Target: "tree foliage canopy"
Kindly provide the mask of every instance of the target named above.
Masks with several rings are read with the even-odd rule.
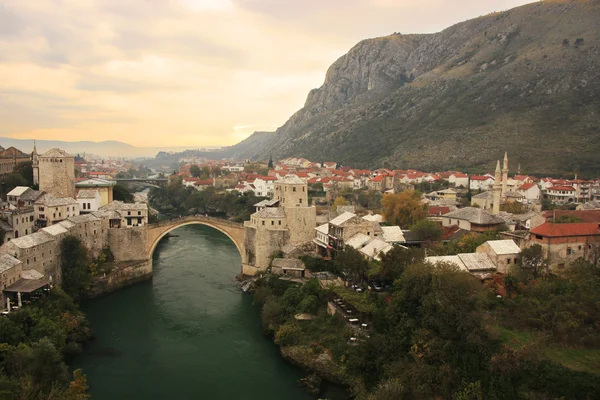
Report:
[[[417,222],[426,218],[428,214],[428,208],[426,204],[421,202],[421,192],[409,190],[396,194],[385,195],[382,200],[385,220],[390,224],[405,227],[411,226]]]

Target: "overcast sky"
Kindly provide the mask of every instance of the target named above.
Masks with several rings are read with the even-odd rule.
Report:
[[[235,144],[256,130],[274,130],[303,105],[309,90],[322,85],[327,67],[361,40],[393,33],[426,33],[439,31],[455,23],[495,11],[502,11],[531,1],[513,0],[122,0],[0,0],[0,136],[64,140],[117,140],[140,146],[209,146]]]

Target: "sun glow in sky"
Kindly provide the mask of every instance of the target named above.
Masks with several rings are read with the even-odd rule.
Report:
[[[28,139],[81,140],[118,140],[138,146],[214,146],[235,144],[255,131],[275,130],[302,106],[309,91],[321,85],[328,67],[360,40],[394,33],[427,33],[439,31],[455,23],[495,11],[501,11],[529,2],[520,0],[232,0],[0,0],[0,136]]]

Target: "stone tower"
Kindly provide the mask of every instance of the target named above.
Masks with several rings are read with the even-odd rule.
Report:
[[[33,184],[39,186],[39,157],[37,153],[36,144],[35,140],[34,139],[34,143],[32,155],[33,180]]]
[[[62,150],[54,148],[39,156],[39,189],[56,197],[68,197],[75,198],[75,178],[74,157]]]
[[[508,169],[508,159],[507,152],[505,152],[503,163],[502,174],[502,196],[506,196],[507,192]]]
[[[290,238],[290,243],[295,244],[310,241],[314,238],[314,229],[316,226],[316,209],[308,205],[308,196],[307,183],[295,175],[289,175],[275,182],[274,198],[280,201],[280,205],[285,211],[287,226],[289,230]]]
[[[501,171],[500,165],[500,161],[498,159],[495,174],[495,181],[493,187],[493,203],[492,214],[498,215],[500,211],[500,205],[502,192]]]

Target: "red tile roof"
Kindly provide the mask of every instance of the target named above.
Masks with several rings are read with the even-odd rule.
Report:
[[[550,187],[546,190],[563,191],[574,191],[576,190],[572,187],[568,186],[554,186]]]
[[[547,237],[585,236],[593,236],[597,235],[600,236],[600,227],[598,223],[565,223],[561,224],[549,223],[545,223],[531,230],[530,232],[537,235]]]
[[[527,190],[535,186],[535,183],[526,183],[522,185],[517,189],[520,190]]]
[[[479,180],[484,181],[492,178],[488,176],[481,176],[475,175],[470,177],[470,180]]]
[[[451,211],[449,206],[429,206],[428,209],[429,216],[438,216],[449,213]]]

